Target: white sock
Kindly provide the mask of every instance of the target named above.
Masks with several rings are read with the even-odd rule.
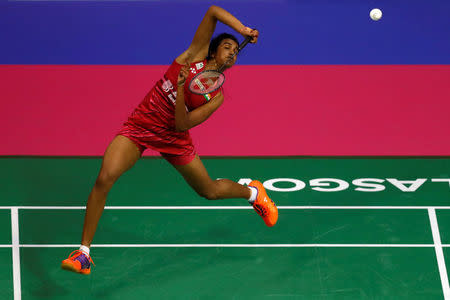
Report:
[[[90,256],[90,248],[86,246],[82,245],[81,245],[79,249],[80,250],[85,254],[89,256]]]
[[[258,191],[257,188],[253,187],[249,187],[249,188],[251,191],[251,195],[249,199],[248,200],[250,204],[253,204],[257,198]]]

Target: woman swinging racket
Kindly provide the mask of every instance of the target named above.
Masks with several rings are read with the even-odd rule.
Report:
[[[189,185],[201,196],[210,200],[234,198],[247,199],[268,226],[273,226],[278,221],[278,208],[267,195],[263,185],[254,179],[247,187],[227,179],[212,180],[202,162],[196,153],[188,130],[200,124],[210,117],[225,100],[220,88],[209,94],[200,95],[191,92],[187,86],[193,77],[204,70],[228,69],[234,65],[239,44],[237,38],[230,34],[223,33],[211,40],[217,21],[224,23],[244,36],[252,36],[251,43],[257,43],[258,31],[245,26],[231,14],[218,6],[210,6],[196,32],[189,48],[176,58],[163,76],[144,98],[128,119],[106,150],[98,177],[88,199],[80,248],[72,252],[62,263],[61,268],[83,274],[90,274],[91,267],[90,246],[105,205],[107,195],[115,182],[122,174],[131,168],[142,155],[143,151],[148,148],[158,151],[184,178]]]

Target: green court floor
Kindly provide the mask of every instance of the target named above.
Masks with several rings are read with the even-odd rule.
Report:
[[[262,181],[279,208],[279,221],[273,228],[266,227],[260,218],[244,200],[237,199],[210,201],[198,197],[170,165],[160,158],[143,158],[119,180],[110,193],[91,251],[95,265],[91,275],[84,276],[60,270],[60,261],[79,245],[84,215],[84,205],[101,163],[101,158],[50,158],[2,157],[0,161],[0,289],[0,299],[446,299],[450,299],[447,269],[450,263],[450,158],[203,158],[212,178],[227,178],[244,183],[254,178]]]

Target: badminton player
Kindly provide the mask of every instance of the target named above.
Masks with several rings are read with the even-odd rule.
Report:
[[[107,148],[105,152],[99,174],[88,198],[80,248],[72,252],[67,259],[62,261],[62,268],[82,274],[90,274],[92,260],[90,254],[90,246],[103,211],[108,193],[118,178],[135,164],[147,148],[158,151],[183,177],[190,186],[201,196],[210,200],[233,198],[242,198],[249,202],[263,219],[267,226],[273,226],[278,220],[278,211],[276,205],[268,196],[262,184],[254,179],[247,187],[227,179],[212,180],[196,152],[188,130],[204,122],[220,107],[224,100],[221,89],[206,95],[197,95],[190,92],[187,86],[194,75],[206,69],[231,68],[237,60],[235,54],[238,50],[238,39],[231,34],[223,33],[212,39],[212,37],[218,20],[242,35],[252,37],[251,43],[257,43],[259,32],[243,25],[238,19],[225,10],[217,6],[211,6],[207,11],[199,26],[189,47],[175,59],[161,79],[157,82],[136,108]]]

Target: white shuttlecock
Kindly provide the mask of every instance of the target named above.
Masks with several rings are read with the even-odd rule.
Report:
[[[370,18],[375,21],[377,21],[381,19],[382,15],[382,11],[380,9],[376,8],[375,8],[370,11]]]

